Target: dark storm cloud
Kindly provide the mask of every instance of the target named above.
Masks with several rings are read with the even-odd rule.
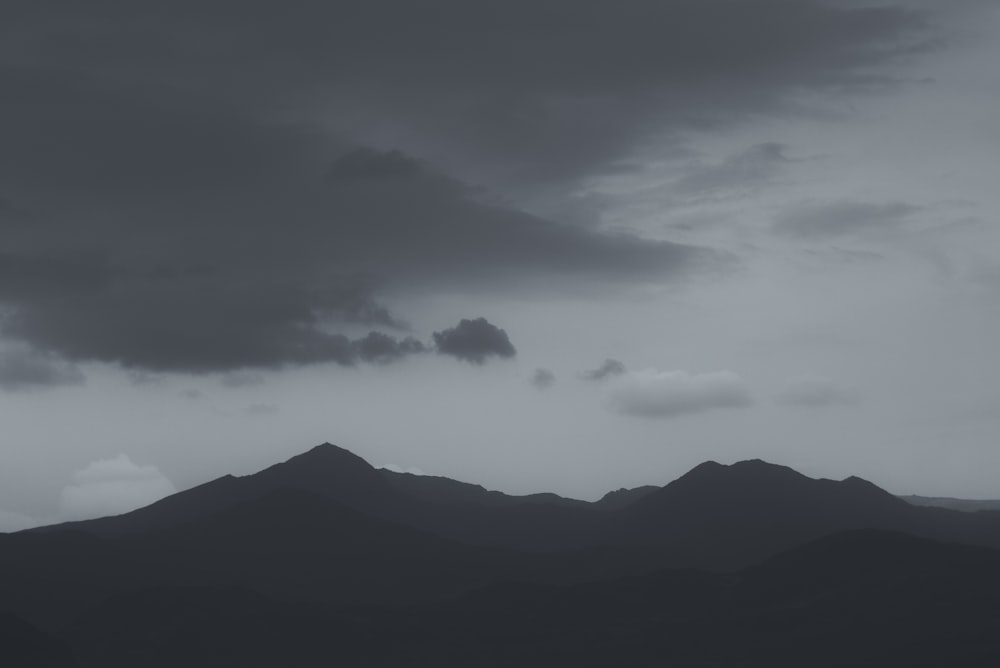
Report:
[[[542,390],[547,389],[554,385],[556,381],[556,376],[551,370],[543,368],[537,368],[531,378],[531,384],[536,388]]]
[[[427,352],[427,348],[422,342],[410,336],[400,340],[381,332],[374,331],[354,342],[355,348],[360,359],[365,361],[382,363],[394,361],[407,355]]]
[[[5,307],[0,322],[1,333],[74,360],[100,360],[153,370],[208,371],[326,361],[352,364],[360,350],[362,359],[394,357],[411,349],[381,350],[374,341],[357,344],[329,329],[344,321],[399,329],[401,322],[374,298],[378,285],[406,283],[411,286],[461,283],[470,289],[515,280],[564,275],[608,281],[645,277],[671,278],[719,260],[712,252],[697,248],[571,228],[474,201],[451,180],[427,176],[334,192],[327,185],[266,216],[269,201],[258,202],[252,189],[235,201],[188,209],[175,226],[145,225],[125,213],[109,209],[101,225],[116,227],[104,237],[79,237],[80,252],[47,251],[0,255],[0,297]],[[35,237],[34,244],[59,243],[77,232],[67,216],[64,235]],[[214,221],[208,216],[219,205],[233,217]],[[305,207],[304,197],[313,197],[313,208]]]
[[[86,381],[83,373],[75,366],[36,352],[20,350],[0,351],[0,389],[11,391],[32,390],[65,385],[81,385]]]
[[[328,178],[331,182],[400,179],[416,177],[422,171],[420,162],[396,150],[384,152],[365,147],[352,150],[338,158],[328,172]]]
[[[147,3],[13,2],[0,12],[0,333],[70,360],[100,360],[148,370],[215,371],[324,362],[388,361],[415,351],[373,335],[353,340],[339,332],[342,323],[406,329],[378,298],[385,289],[501,289],[507,285],[648,281],[672,280],[726,261],[711,250],[560,225],[502,205],[476,184],[555,183],[603,170],[644,137],[782,108],[790,91],[867,86],[878,67],[911,48],[922,31],[916,16],[896,8],[846,9],[782,0],[645,2],[478,2],[438,0],[417,5],[399,0],[318,3],[242,1]],[[461,170],[462,181],[441,170]]]
[[[562,274],[608,281],[679,275],[719,260],[710,250],[603,234],[553,223],[477,200],[475,191],[398,153],[343,149],[341,143],[295,129],[223,125],[212,120],[196,133],[198,146],[170,147],[171,128],[183,137],[190,119],[159,115],[166,130],[129,136],[129,147],[107,151],[61,142],[49,162],[37,163],[38,181],[28,179],[10,154],[0,155],[0,167],[45,214],[22,234],[18,253],[0,253],[0,293],[3,333],[73,359],[111,361],[156,370],[215,370],[316,361],[354,362],[355,344],[325,326],[345,321],[398,329],[405,326],[374,297],[380,285],[486,285]],[[104,132],[103,144],[115,144],[114,132],[102,121],[94,128],[76,128],[70,136],[89,143]],[[317,146],[325,147],[326,159],[316,158]],[[114,106],[99,106],[102,113],[112,113]]]
[[[306,1],[182,0],[156,5],[105,1],[40,3],[13,0],[3,39],[7,63],[69,78],[87,91],[97,86],[135,85],[145,97],[168,91],[183,96],[176,106],[220,97],[229,104],[294,118],[322,118],[350,132],[373,136],[384,132],[427,146],[526,181],[591,171],[648,134],[669,127],[700,127],[793,106],[788,97],[804,90],[839,90],[883,85],[888,78],[879,68],[927,43],[919,15],[897,6],[860,7],[804,0],[511,0],[501,3],[464,0],[433,0],[416,4],[402,0],[319,2]]]
[[[907,218],[920,211],[920,207],[901,202],[879,203],[870,203],[847,201],[801,205],[782,212],[775,221],[774,230],[780,234],[806,239],[825,239],[844,236],[872,230],[885,230],[890,229],[904,222]]]
[[[625,374],[627,370],[624,364],[619,360],[608,358],[600,366],[594,369],[583,372],[582,377],[587,380],[594,381],[600,381]]]
[[[477,364],[483,364],[488,357],[510,358],[516,355],[516,350],[510,341],[506,332],[480,317],[473,320],[463,319],[454,327],[433,334],[434,343],[438,352],[466,361]]]

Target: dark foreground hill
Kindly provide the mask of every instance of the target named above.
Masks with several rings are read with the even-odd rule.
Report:
[[[504,582],[440,603],[391,610],[368,608],[324,611],[238,589],[159,588],[123,595],[106,601],[62,632],[84,666],[165,668],[174,666],[311,667],[334,665],[364,666],[507,667],[703,666],[788,667],[862,666],[881,667],[997,666],[1000,659],[1000,553],[987,549],[932,542],[889,532],[865,531],[837,534],[781,554],[759,566],[729,575],[683,569],[570,586]]]

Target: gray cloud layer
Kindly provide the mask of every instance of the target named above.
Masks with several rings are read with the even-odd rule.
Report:
[[[726,261],[712,250],[561,225],[518,211],[439,170],[458,170],[473,182],[513,188],[546,187],[605,170],[647,137],[788,108],[792,92],[882,85],[876,70],[924,40],[920,17],[898,8],[854,9],[787,0],[475,2],[465,0],[333,2],[177,1],[153,7],[144,3],[12,2],[0,13],[0,146],[0,334],[71,360],[97,360],[154,370],[209,371],[324,361],[388,361],[410,353],[416,344],[373,333],[355,341],[338,332],[345,322],[392,329],[403,325],[377,298],[388,287],[430,290],[442,285],[473,289],[557,277],[606,282],[673,280]]]
[[[809,204],[793,207],[781,213],[775,221],[774,229],[779,233],[805,239],[827,239],[854,234],[868,230],[890,229],[904,222],[906,218],[919,211],[920,207],[901,202],[879,203],[871,203],[846,201],[817,204]]]
[[[553,386],[556,382],[556,376],[551,370],[543,368],[537,368],[531,378],[531,382],[534,387],[541,390],[547,389]]]
[[[714,410],[744,407],[753,404],[752,393],[744,380],[736,374],[726,371],[698,374],[691,374],[684,371],[662,371],[649,369],[623,374],[610,388],[611,407],[623,414],[640,417],[663,418]]]
[[[600,381],[625,374],[627,370],[625,365],[621,361],[610,358],[604,361],[600,366],[594,369],[583,372],[582,377],[587,380],[596,381]]]

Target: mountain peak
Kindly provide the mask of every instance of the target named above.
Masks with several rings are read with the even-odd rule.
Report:
[[[248,477],[261,489],[273,490],[284,487],[316,493],[357,508],[369,510],[382,507],[395,492],[376,468],[361,457],[339,446],[325,442],[281,463],[272,466]]]
[[[676,481],[687,480],[695,480],[699,481],[714,480],[760,479],[765,478],[770,480],[782,478],[804,478],[805,476],[788,467],[770,463],[760,459],[750,459],[736,462],[729,465],[724,465],[712,460],[706,461],[693,468]]]
[[[366,460],[346,449],[332,444],[328,442],[324,442],[298,455],[293,456],[278,466],[294,465],[317,466],[360,467],[375,470]]]

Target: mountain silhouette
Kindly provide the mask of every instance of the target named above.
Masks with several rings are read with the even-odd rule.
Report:
[[[469,504],[491,507],[507,507],[525,504],[546,504],[565,507],[579,508],[592,505],[585,501],[567,498],[551,493],[541,493],[518,496],[487,490],[480,485],[461,482],[444,477],[403,473],[382,469],[380,472],[392,486],[412,497],[431,503],[441,505]]]
[[[727,466],[712,462],[704,463],[660,489],[644,496],[622,511],[613,531],[615,542],[670,544],[678,547],[678,558],[687,564],[719,568],[732,568],[750,564],[778,551],[833,532],[856,528],[921,529],[913,507],[867,481],[854,477],[839,481],[809,478],[789,468],[754,459]]]
[[[194,520],[206,513],[225,509],[280,489],[296,489],[328,498],[369,515],[423,529],[461,542],[523,550],[544,551],[578,548],[597,543],[594,505],[545,493],[520,497],[487,491],[480,487],[443,478],[424,479],[376,469],[361,458],[337,446],[325,442],[302,454],[253,474],[240,477],[226,476],[168,497],[146,507],[118,516],[66,523],[30,531],[49,531],[55,528],[70,528],[110,537],[166,529]]]
[[[810,478],[787,467],[752,459],[727,465],[707,461],[661,488],[649,487],[612,492],[593,504],[548,494],[513,496],[442,477],[417,476],[376,469],[346,449],[326,443],[247,477],[225,476],[120,516],[56,525],[109,537],[167,529],[282,489],[294,489],[326,498],[372,517],[408,526],[462,543],[518,550],[553,552],[603,546],[652,546],[671,556],[668,565],[731,569],[753,564],[782,549],[841,530],[875,528],[906,532],[925,537],[1000,547],[1000,512],[960,513],[949,509],[915,506],[858,477],[838,481]],[[51,531],[51,527],[31,531]]]
[[[71,528],[107,536],[115,536],[164,529],[192,521],[206,514],[222,510],[281,489],[294,489],[320,495],[375,515],[383,515],[389,507],[405,504],[405,499],[388,484],[376,469],[361,458],[347,450],[328,443],[323,443],[301,454],[251,475],[239,477],[227,475],[160,500],[148,506],[117,516],[59,524],[55,528]]]
[[[343,448],[326,443],[247,477],[225,476],[123,515],[0,535],[0,619],[0,665],[82,666],[316,666],[336,662],[356,666],[658,666],[663,665],[740,666],[993,666],[1000,655],[1000,558],[992,546],[1000,545],[1000,512],[964,512],[912,505],[859,478],[816,480],[785,467],[754,460],[727,465],[707,461],[666,485],[615,491],[592,503],[545,494],[511,496],[464,482],[378,470]]]

